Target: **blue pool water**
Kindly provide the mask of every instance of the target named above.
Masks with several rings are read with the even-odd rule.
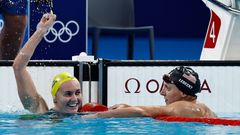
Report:
[[[21,119],[22,114],[10,113],[0,113],[0,134],[21,134],[25,135],[30,134],[42,134],[44,135],[55,134],[59,135],[64,134],[74,134],[78,135],[85,134],[91,135],[92,134],[96,135],[113,134],[115,135],[120,134],[166,134],[183,134],[192,135],[215,134],[240,134],[240,126],[211,125],[200,123],[165,122],[156,120],[149,118],[119,118],[99,119],[85,120],[81,119],[81,116],[73,116],[61,119],[41,119],[43,120],[35,119],[29,120]],[[227,115],[227,118],[237,118],[240,114],[233,114],[231,115]]]

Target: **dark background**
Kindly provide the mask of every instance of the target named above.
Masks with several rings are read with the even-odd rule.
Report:
[[[187,38],[185,37],[194,38],[203,38],[205,35],[207,28],[209,20],[210,14],[209,10],[201,0],[183,0],[185,1],[175,0],[135,0],[135,21],[136,25],[140,26],[141,25],[154,25],[155,29],[155,35],[159,37],[172,37]]]
[[[134,0],[135,18],[135,25],[140,26],[153,25],[155,33],[155,60],[199,60],[204,42],[205,36],[207,29],[210,17],[210,11],[206,5],[200,0],[183,0],[185,1],[173,0],[170,1],[166,0]],[[108,36],[102,36],[99,45],[99,49],[97,58],[114,59],[119,59],[123,60],[127,59],[127,37],[117,37],[112,35]],[[134,48],[134,53],[133,55],[135,60],[148,60],[149,58],[148,38],[143,36],[138,36],[135,41]],[[91,54],[91,48],[92,42],[91,35],[88,39],[88,54]],[[105,15],[109,15],[108,13]]]
[[[135,23],[137,26],[152,25],[154,26],[155,36],[155,55],[154,59],[159,60],[199,60],[210,16],[209,10],[201,0],[186,0],[182,1],[176,0],[134,0],[135,18]],[[64,45],[65,47],[57,48],[61,43],[58,42],[53,45],[46,45],[43,40],[41,44],[37,49],[33,59],[71,59],[71,55],[76,55],[82,51],[86,51],[91,56],[92,41],[90,35],[87,41],[88,43],[86,47],[83,42],[87,42],[78,40],[85,40],[84,35],[84,33],[82,33],[74,38],[75,41],[70,43],[74,48]],[[99,50],[97,58],[114,59],[127,59],[127,42],[126,37],[117,37],[110,35],[101,37],[99,45]],[[84,2],[77,2],[69,7],[63,2],[54,1],[54,10],[60,20],[68,20],[81,17],[85,14],[84,8],[80,8]],[[148,39],[142,35],[136,38],[134,49],[134,59],[141,59],[148,60],[149,56]],[[34,24],[31,28],[31,35],[34,29],[35,31],[36,22],[41,16],[37,16],[38,19],[33,19],[29,20]],[[83,29],[85,23],[84,21],[79,22],[79,23]]]

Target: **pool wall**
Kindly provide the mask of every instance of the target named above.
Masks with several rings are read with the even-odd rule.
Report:
[[[92,102],[98,102],[110,106],[119,103],[126,103],[132,105],[164,105],[164,98],[160,96],[160,92],[162,85],[162,75],[168,72],[177,66],[183,65],[192,67],[194,70],[198,72],[202,83],[201,88],[201,93],[197,94],[199,102],[203,102],[216,112],[223,113],[231,113],[240,112],[240,92],[239,87],[240,77],[240,61],[122,61],[98,59],[94,62],[55,61],[30,61],[28,69],[34,81],[39,92],[47,102],[50,108],[53,106],[52,98],[50,94],[51,84],[51,80],[53,76],[61,72],[66,71],[76,76],[81,82],[83,98],[83,103]],[[12,62],[6,61],[0,61],[0,91],[1,89],[0,107],[0,111],[22,110],[23,108],[17,93],[16,84],[12,68]]]

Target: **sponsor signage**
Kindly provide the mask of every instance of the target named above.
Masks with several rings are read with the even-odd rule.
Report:
[[[145,105],[149,106],[160,105],[165,105],[164,97],[160,95],[160,91],[161,91],[163,87],[163,83],[162,76],[170,71],[177,66],[138,66],[108,66],[107,71],[107,105],[111,106],[115,104],[123,103],[133,105]],[[216,112],[239,112],[240,110],[238,103],[239,97],[237,96],[240,92],[236,91],[239,88],[238,83],[240,71],[239,66],[233,67],[235,66],[191,66],[199,75],[201,82],[201,92],[197,94],[199,103],[200,102],[204,103]]]

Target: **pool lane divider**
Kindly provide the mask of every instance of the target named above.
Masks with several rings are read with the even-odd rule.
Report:
[[[170,122],[197,122],[209,124],[218,125],[225,125],[236,126],[240,126],[240,120],[231,119],[217,118],[190,118],[186,117],[172,116],[159,116],[155,117],[156,120],[160,120]]]

